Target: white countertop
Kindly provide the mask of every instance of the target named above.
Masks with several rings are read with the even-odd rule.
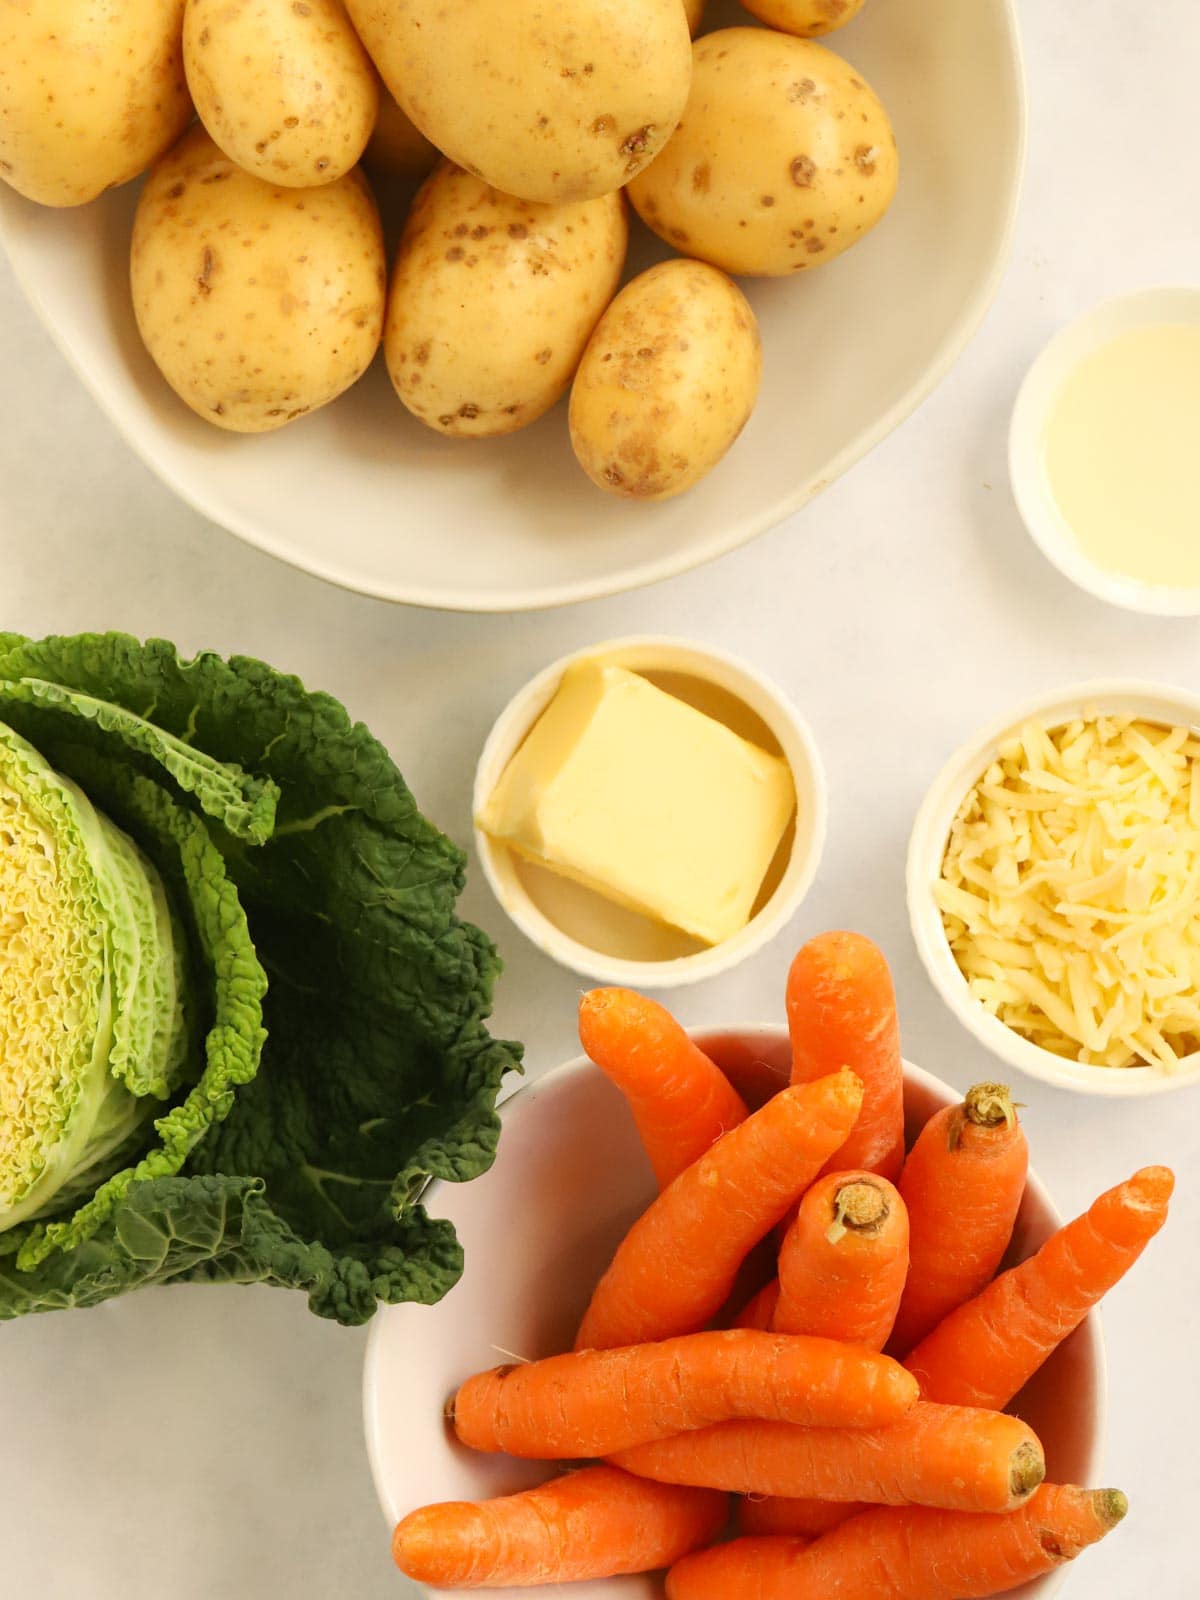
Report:
[[[131,455],[77,383],[0,267],[0,626],[35,634],[111,627],[262,656],[337,694],[389,744],[424,809],[460,841],[468,838],[470,775],[482,739],[508,692],[559,652],[620,633],[652,629],[693,635],[745,655],[789,687],[812,723],[829,768],[832,829],[820,878],[790,932],[745,969],[683,995],[678,1008],[688,1023],[777,1018],[791,948],[822,926],[853,925],[879,938],[896,968],[907,1055],[962,1087],[989,1071],[989,1059],[942,1007],[919,968],[906,926],[902,874],[907,829],[925,784],[973,726],[1032,692],[1087,676],[1131,674],[1200,686],[1199,625],[1122,614],[1076,592],[1034,552],[1007,491],[1004,429],[1020,374],[1048,335],[1074,312],[1113,292],[1200,277],[1194,111],[1200,18],[1193,0],[1162,0],[1148,8],[1021,3],[1032,108],[1029,170],[1013,263],[984,328],[937,394],[875,453],[792,522],[715,566],[647,592],[519,620],[415,613],[338,592],[255,553],[176,502]],[[372,1600],[414,1592],[393,1571],[360,1440],[359,1376],[364,1337],[309,1317],[302,1299],[275,1291],[195,1288],[138,1293],[95,1310],[0,1325],[0,1595],[43,1600]],[[1145,1162],[1170,1162],[1182,1180],[1170,1227],[1103,1315],[1112,1375],[1107,1479],[1131,1494],[1132,1517],[1067,1585],[1070,1596],[1195,1595],[1192,1512],[1200,1399],[1194,1361],[1200,1344],[1200,1091],[1129,1104],[1084,1100],[1021,1082],[1035,1164],[1068,1214]],[[577,980],[536,953],[507,925],[475,872],[462,908],[498,937],[509,965],[498,996],[497,1029],[526,1039],[533,1073],[571,1054]]]

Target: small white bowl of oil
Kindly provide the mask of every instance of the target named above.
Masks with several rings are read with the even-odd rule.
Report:
[[[1200,286],[1151,288],[1102,303],[1067,326],[1042,351],[1025,378],[1012,415],[1009,448],[1010,474],[1017,504],[1032,537],[1050,561],[1079,587],[1112,604],[1156,615],[1200,616]]]

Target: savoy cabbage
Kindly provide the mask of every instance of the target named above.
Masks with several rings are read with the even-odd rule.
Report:
[[[184,1080],[89,1182],[74,1182],[51,1211],[0,1234],[0,1318],[94,1303],[145,1284],[182,1280],[261,1282],[304,1289],[314,1312],[349,1324],[368,1320],[380,1302],[440,1299],[463,1269],[452,1226],[428,1215],[420,1200],[431,1178],[468,1181],[491,1165],[498,1135],[495,1101],[504,1073],[520,1067],[520,1047],[493,1038],[486,1027],[499,960],[487,937],[455,915],[466,859],[421,813],[385,748],[337,702],[256,660],[205,653],[185,661],[168,642],[99,634],[31,640],[0,632],[0,719],[137,845],[164,883],[184,936],[190,1058]]]

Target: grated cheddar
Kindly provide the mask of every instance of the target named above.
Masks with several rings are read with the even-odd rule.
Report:
[[[951,948],[974,996],[1001,1021],[1045,1049],[1083,1063],[1116,1068],[1149,1064],[1169,1071],[1200,1046],[1200,740],[1189,729],[1094,713],[1051,730],[1031,721],[1011,737],[961,805],[952,826],[935,894]]]

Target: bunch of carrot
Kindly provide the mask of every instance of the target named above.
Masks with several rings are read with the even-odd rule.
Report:
[[[1000,1274],[1025,1188],[1027,1143],[1006,1087],[984,1083],[930,1119],[905,1156],[903,1081],[894,992],[885,959],[867,938],[835,932],[812,940],[794,960],[787,983],[792,1079],[752,1112],[725,1076],[662,1007],[627,990],[594,990],[581,1000],[580,1035],[587,1054],[625,1093],[661,1191],[618,1247],[583,1316],[573,1352],[481,1373],[463,1383],[446,1410],[460,1442],[477,1450],[590,1465],[499,1501],[430,1505],[405,1518],[394,1532],[394,1559],[408,1575],[437,1588],[529,1585],[668,1568],[667,1600],[720,1600],[745,1590],[755,1600],[958,1600],[1001,1593],[1046,1572],[1101,1538],[1126,1512],[1121,1494],[1045,1483],[1044,1451],[1030,1427],[1002,1410],[1134,1261],[1164,1222],[1174,1179],[1166,1168],[1147,1168],[1105,1194],[1022,1263]],[[747,1299],[746,1263],[760,1259],[765,1242],[777,1241],[774,1276]],[[716,1544],[729,1520],[731,1493],[737,1537]]]

